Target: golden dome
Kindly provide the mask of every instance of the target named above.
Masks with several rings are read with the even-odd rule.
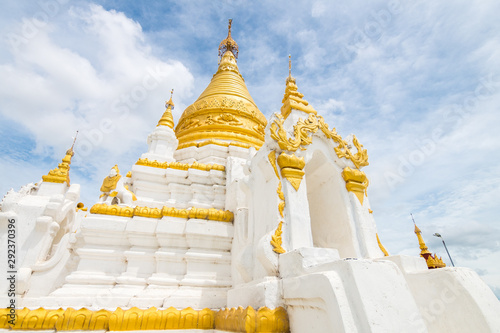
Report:
[[[223,51],[219,66],[209,85],[193,104],[187,107],[181,116],[175,130],[176,135],[179,141],[179,149],[190,146],[198,145],[202,142],[208,140],[215,142],[222,140],[227,143],[233,142],[241,146],[260,148],[264,142],[264,130],[267,123],[265,116],[261,113],[250,95],[236,63],[236,58],[238,47],[231,37],[229,24],[228,36],[219,47],[219,52]]]

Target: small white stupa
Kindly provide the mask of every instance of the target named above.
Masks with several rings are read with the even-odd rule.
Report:
[[[69,174],[73,149],[69,149],[59,167],[49,172],[38,185],[29,184],[17,192],[11,191],[3,198],[0,211],[0,266],[8,277],[0,279],[0,331],[19,330],[47,332],[95,330],[101,332],[171,330],[193,332],[434,332],[500,332],[500,303],[483,281],[471,269],[445,267],[439,258],[428,251],[419,229],[415,227],[421,249],[421,257],[389,255],[380,243],[367,194],[368,180],[362,168],[368,164],[368,154],[354,135],[344,140],[303,97],[290,70],[281,109],[267,120],[254,103],[237,66],[238,46],[232,38],[230,21],[228,37],[219,45],[220,64],[209,85],[194,103],[187,107],[174,130],[172,96],[166,104],[166,110],[147,140],[149,148],[124,177],[115,164],[101,186],[102,195],[89,210],[79,203],[80,185],[70,183]],[[10,259],[4,249],[15,249],[15,263]]]

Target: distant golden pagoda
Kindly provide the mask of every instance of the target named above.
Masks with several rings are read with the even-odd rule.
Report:
[[[443,261],[441,257],[437,258],[439,257],[435,254],[433,256],[432,254],[428,249],[425,243],[421,234],[421,230],[418,228],[416,224],[415,225],[415,229],[414,231],[417,236],[419,242],[420,250],[421,248],[420,256],[423,257],[426,261],[427,265],[429,269],[446,267],[446,265]]]
[[[259,110],[249,93],[242,76],[239,71],[236,60],[238,53],[238,46],[231,36],[231,21],[230,19],[228,35],[219,46],[219,56],[221,56],[218,69],[207,87],[194,103],[187,107],[181,116],[175,130],[176,135],[179,141],[179,149],[195,145],[208,140],[215,142],[220,141],[237,143],[244,146],[260,148],[264,142],[264,131],[267,121],[265,117]]]

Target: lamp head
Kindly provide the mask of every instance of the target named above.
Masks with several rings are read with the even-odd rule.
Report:
[[[434,233],[433,236],[440,237],[441,239],[441,235],[438,233]]]

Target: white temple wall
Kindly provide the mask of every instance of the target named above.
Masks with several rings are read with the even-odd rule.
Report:
[[[69,187],[64,183],[60,184],[50,183],[41,183],[39,187],[28,185],[24,187],[18,192],[10,192],[4,199],[2,203],[2,212],[0,212],[0,225],[5,232],[0,239],[1,246],[7,250],[9,219],[15,220],[15,237],[11,238],[15,243],[15,267],[10,267],[7,258],[3,255],[1,268],[6,272],[16,270],[17,274],[16,294],[23,295],[29,290],[33,271],[43,271],[46,267],[56,265],[61,258],[63,253],[68,251],[66,247],[67,241],[64,235],[71,231],[76,219],[75,209],[80,191],[80,185],[73,185]],[[0,291],[5,295],[8,288],[8,281],[4,279],[0,283]]]
[[[327,159],[324,153],[320,150],[315,150],[311,147],[314,152],[311,159],[307,163],[305,169],[305,177],[307,185],[307,199],[309,203],[309,211],[311,219],[311,225],[314,247],[334,248],[338,250],[341,258],[356,258],[360,256],[360,252],[352,213],[351,204],[345,188],[345,183],[341,175],[342,170],[330,160]]]

